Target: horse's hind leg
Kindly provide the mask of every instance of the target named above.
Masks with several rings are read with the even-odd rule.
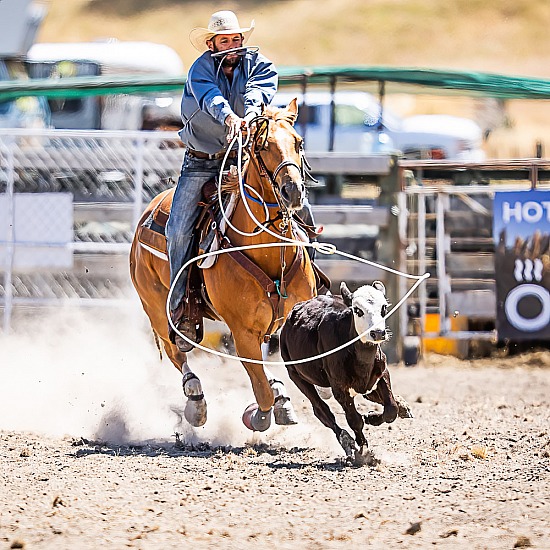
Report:
[[[187,399],[184,411],[184,415],[187,421],[194,427],[199,427],[205,424],[207,417],[207,405],[204,396],[200,379],[192,372],[187,363],[186,354],[180,351],[176,346],[165,340],[164,343],[167,354],[172,362],[182,373],[182,383],[184,395]]]
[[[279,425],[294,425],[298,423],[298,419],[292,405],[287,391],[282,381],[278,380],[272,372],[264,365],[264,371],[274,394],[274,408],[273,408],[275,423]],[[268,360],[269,343],[264,342],[261,346],[263,362]]]

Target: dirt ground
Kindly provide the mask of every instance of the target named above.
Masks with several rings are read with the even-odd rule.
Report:
[[[241,365],[198,354],[191,364],[202,380],[210,408],[206,426],[194,430],[180,422],[183,402],[179,376],[165,360],[161,363],[147,338],[136,339],[131,352],[113,337],[113,325],[74,332],[74,319],[63,329],[35,331],[31,345],[27,334],[0,338],[0,363],[3,377],[0,399],[0,548],[54,549],[137,548],[229,548],[328,549],[364,546],[372,548],[466,548],[473,549],[550,548],[550,352],[539,352],[513,357],[471,362],[431,355],[416,367],[391,366],[393,386],[410,404],[416,418],[366,430],[370,446],[381,464],[375,466],[349,467],[342,463],[343,454],[331,432],[313,417],[307,401],[288,383],[301,424],[287,428],[272,426],[265,434],[251,434],[239,419],[252,394]],[[373,407],[356,398],[363,411]],[[86,359],[77,353],[87,347]]]

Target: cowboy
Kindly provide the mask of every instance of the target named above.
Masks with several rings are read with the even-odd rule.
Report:
[[[277,91],[278,75],[274,64],[254,48],[243,48],[254,28],[254,21],[247,27],[242,27],[233,11],[218,11],[212,15],[207,28],[194,28],[189,35],[193,46],[203,53],[193,64],[188,73],[181,104],[183,127],[179,134],[186,147],[186,152],[166,228],[171,278],[171,284],[181,268],[192,256],[193,229],[200,211],[201,186],[219,173],[228,146],[240,129],[261,113],[262,104],[269,104]],[[170,309],[173,322],[182,333],[195,341],[195,325],[182,318],[187,277],[186,269],[180,276],[172,291]],[[191,347],[182,339],[175,335],[175,342],[182,351],[188,351]],[[236,151],[230,151],[226,168],[236,163]]]
[[[180,269],[192,256],[193,230],[200,211],[199,203],[203,185],[214,176],[218,175],[228,147],[241,128],[246,127],[262,112],[262,106],[270,103],[277,91],[278,73],[272,62],[258,52],[258,48],[244,47],[254,28],[254,21],[247,27],[242,27],[233,11],[218,11],[212,15],[207,28],[194,28],[190,34],[190,40],[194,47],[203,53],[193,64],[188,73],[181,104],[183,127],[179,134],[186,147],[186,152],[166,228],[170,266],[171,284],[179,277],[172,290],[170,304],[171,318],[176,327],[191,340],[196,341],[196,325],[183,317],[185,310],[185,294],[188,275],[187,269],[178,276]],[[188,351],[193,347],[170,330],[171,338],[181,351]],[[236,148],[229,152],[225,165],[227,169],[237,161]],[[303,216],[308,224],[314,225],[307,202]]]

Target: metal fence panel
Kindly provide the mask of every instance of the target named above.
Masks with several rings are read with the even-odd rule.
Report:
[[[0,135],[0,274],[0,307],[4,307],[4,328],[8,326],[12,307],[19,305],[46,305],[54,303],[96,303],[106,300],[127,299],[133,291],[129,279],[127,257],[135,226],[145,204],[157,194],[172,185],[178,176],[183,156],[178,137],[172,132],[89,132],[56,130],[36,131],[7,129]]]

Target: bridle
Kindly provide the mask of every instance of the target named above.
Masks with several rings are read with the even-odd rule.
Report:
[[[291,166],[297,168],[300,173],[303,183],[307,172],[306,166],[309,166],[305,160],[302,146],[300,149],[300,164],[292,160],[286,159],[282,160],[276,168],[271,172],[268,168],[261,154],[262,150],[266,149],[269,131],[269,125],[272,119],[263,115],[259,115],[250,121],[256,124],[256,128],[254,134],[251,139],[250,150],[250,156],[257,164],[260,176],[268,180],[273,190],[275,196],[280,207],[286,209],[284,205],[276,179],[283,168]]]
[[[304,185],[305,163],[303,159],[303,152],[300,148],[300,163],[290,159],[283,159],[273,171],[269,170],[261,152],[267,149],[270,122],[276,120],[260,114],[250,122],[256,124],[255,131],[249,133],[244,144],[242,141],[242,132],[238,133],[235,139],[239,139],[238,165],[242,164],[242,152],[246,151],[250,162],[254,163],[260,177],[269,181],[277,203],[266,203],[260,191],[248,185],[240,172],[242,166],[238,167],[241,200],[249,216],[257,226],[253,232],[244,232],[234,226],[225,214],[221,200],[221,192],[217,194],[224,220],[238,234],[247,237],[255,237],[264,231],[282,243],[260,243],[254,246],[262,247],[266,244],[280,247],[280,275],[275,280],[238,247],[233,246],[227,234],[221,234],[220,246],[236,262],[252,276],[264,290],[272,310],[271,321],[264,335],[264,342],[268,341],[271,334],[284,320],[285,299],[289,296],[286,291],[288,285],[300,270],[303,264],[304,252],[302,243],[294,240],[291,221],[293,213],[286,208],[276,179],[283,168],[291,166],[298,168],[302,177],[302,185]],[[249,206],[249,200],[263,205],[268,218],[264,223],[260,222]],[[286,249],[289,242],[295,250],[292,259],[287,258]],[[270,217],[268,211],[271,207],[278,209],[275,217]],[[252,197],[247,191],[247,186],[258,198]],[[277,228],[274,223],[280,220],[280,224]],[[273,232],[268,226],[273,226]]]

